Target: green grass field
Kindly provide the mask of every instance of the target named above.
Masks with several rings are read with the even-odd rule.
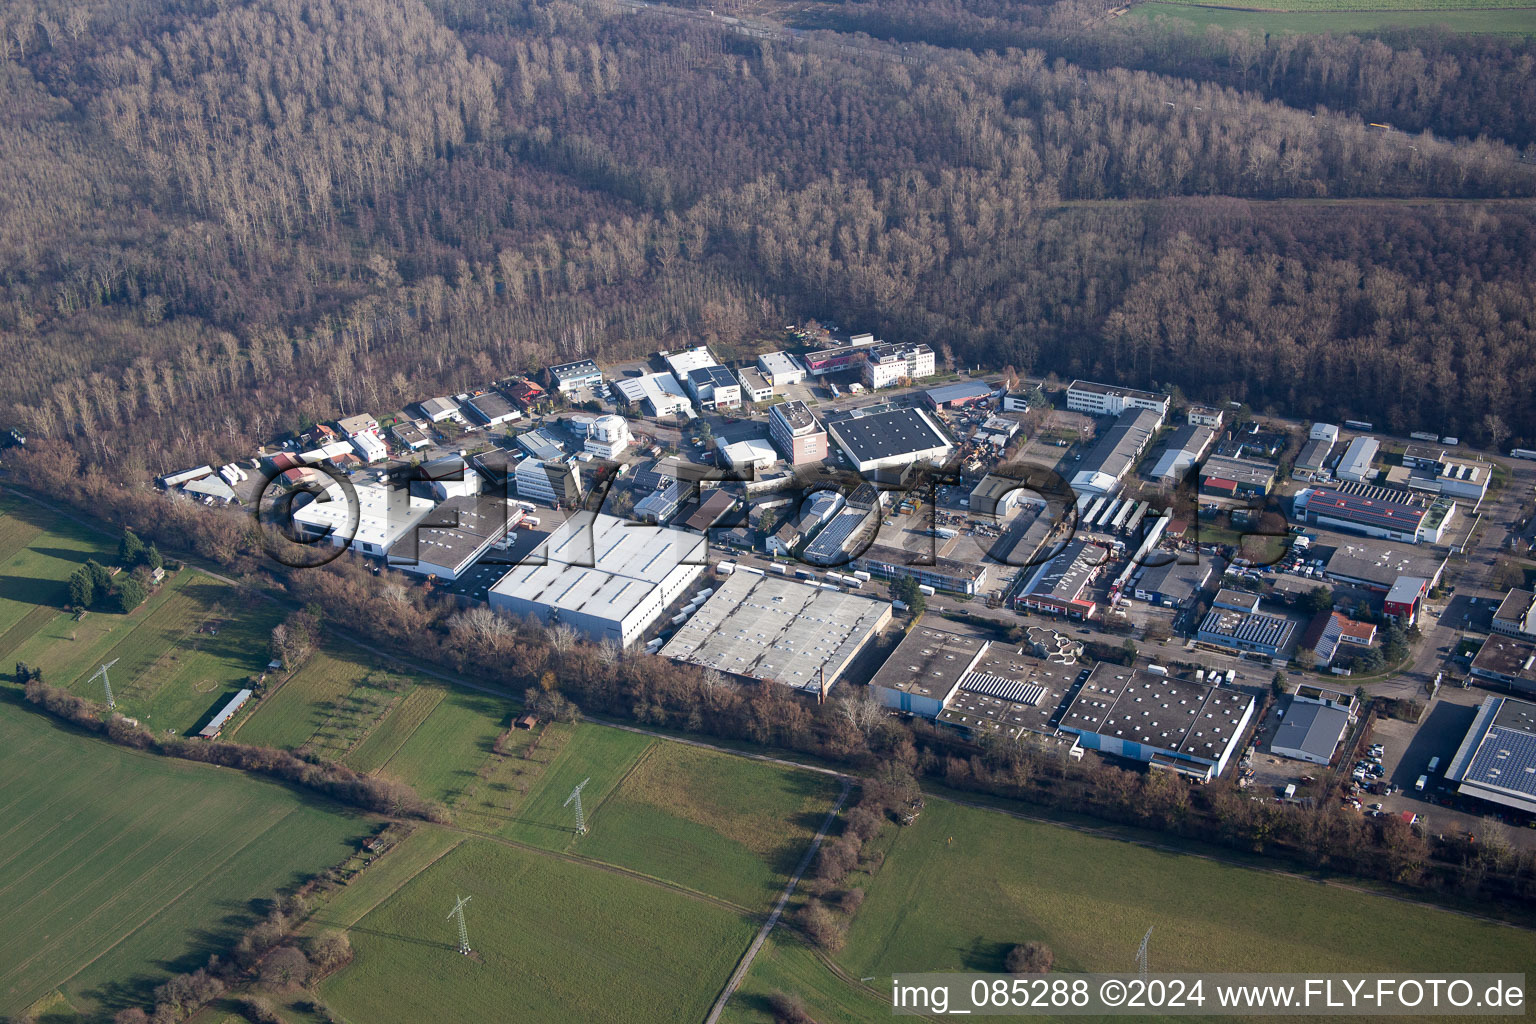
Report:
[[[632,772],[596,810],[592,831],[571,847],[585,856],[624,866],[713,895],[750,909],[765,911],[777,897],[836,798],[838,785],[826,777],[676,743],[659,742],[647,749]]]
[[[482,839],[469,839],[435,862],[350,929],[356,960],[321,985],[322,998],[339,1014],[352,1021],[527,1022],[580,1021],[584,1024],[674,1024],[702,1019],[745,948],[755,927],[753,921],[714,904],[627,876]],[[472,897],[465,913],[474,957],[459,955],[453,923],[446,919],[458,895]]]
[[[232,737],[242,742],[294,749],[305,748],[331,761],[343,761],[413,689],[410,677],[388,670],[359,652],[335,643],[314,651],[301,667],[262,701],[258,709],[241,724]]]
[[[109,546],[105,539],[72,522],[13,498],[0,498],[0,651],[4,651],[11,639],[9,631],[42,604],[58,611],[66,599],[65,580],[89,557],[104,561],[115,554],[115,543]]]
[[[1440,6],[1453,0],[1350,0],[1324,6],[1320,0],[1274,0],[1273,5],[1262,0],[1242,0],[1241,7],[1267,9],[1237,9],[1194,2],[1173,3],[1166,0],[1152,0],[1137,5],[1124,17],[1147,19],[1177,19],[1203,26],[1212,25],[1228,29],[1245,29],[1257,32],[1324,33],[1365,32],[1404,27],[1444,27],[1457,32],[1514,35],[1536,35],[1536,8],[1527,3],[1494,2],[1471,5]]]
[[[369,826],[367,819],[237,773],[128,751],[62,728],[18,704],[17,689],[7,686],[0,698],[0,919],[0,1013],[17,1013],[57,989],[63,996],[48,1020],[68,1020],[67,1006],[91,1015],[146,1001],[149,991],[171,971],[191,969],[228,944],[252,916],[252,902],[342,860]]]
[[[445,690],[426,717],[375,773],[406,782],[425,798],[451,804],[474,782],[482,762],[492,755],[492,746],[497,735],[506,728],[511,709],[504,699],[457,689]],[[423,683],[423,687],[441,688],[441,684]]]
[[[1025,822],[932,799],[916,824],[901,833],[858,912],[838,961],[853,975],[887,978],[898,971],[1000,971],[1007,948],[1022,941],[1042,940],[1054,949],[1058,968],[1073,971],[1130,970],[1142,933],[1155,926],[1151,960],[1158,970],[1220,971],[1524,970],[1536,960],[1536,933],[1380,896],[1141,847],[1056,826]]]
[[[785,931],[776,931],[757,955],[746,977],[727,1005],[721,1019],[724,1024],[775,1024],[769,1001],[776,993],[794,994],[801,999],[812,1019],[821,1024],[883,1024],[892,1018],[890,1003],[859,985],[839,976],[799,938]]]

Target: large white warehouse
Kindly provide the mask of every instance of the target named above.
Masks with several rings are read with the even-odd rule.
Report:
[[[533,615],[545,622],[559,622],[594,640],[612,640],[626,647],[637,639],[702,571],[706,553],[706,536],[678,529],[640,526],[608,515],[579,512],[555,529],[528,561],[512,570],[488,591],[490,607],[520,615]]]

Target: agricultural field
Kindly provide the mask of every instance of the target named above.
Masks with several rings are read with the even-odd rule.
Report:
[[[855,919],[838,960],[851,976],[887,978],[898,971],[999,971],[1010,946],[1035,939],[1053,947],[1059,969],[1074,971],[1129,970],[1142,934],[1155,926],[1151,955],[1155,969],[1173,971],[1524,971],[1536,958],[1536,933],[1386,897],[1142,847],[1053,825],[1027,822],[931,799],[917,822],[898,837]]]
[[[19,689],[8,685],[0,689],[0,892],[0,1014],[17,1014],[42,1001],[50,1023],[109,1014],[127,1004],[141,1004],[169,972],[191,969],[225,946],[256,917],[254,902],[344,859],[372,827],[369,818],[239,773],[125,750],[60,726],[20,705]]]
[[[1126,17],[1146,19],[1177,19],[1198,25],[1263,32],[1328,33],[1370,32],[1391,28],[1422,27],[1443,27],[1457,32],[1520,35],[1536,35],[1536,6],[1505,0],[1491,3],[1457,4],[1452,0],[1351,0],[1347,3],[1324,4],[1319,0],[1246,0],[1239,6],[1152,0],[1134,6]]]
[[[332,642],[314,651],[295,673],[280,682],[230,737],[241,742],[309,751],[328,760],[342,761],[364,741],[371,732],[413,689],[409,676],[388,670],[362,653]]]
[[[595,811],[593,830],[574,847],[584,856],[617,864],[716,896],[747,908],[766,912],[782,889],[837,798],[839,787],[835,780],[819,775],[676,743],[658,742],[646,750],[635,767]]]
[[[756,922],[725,907],[637,878],[483,838],[472,838],[458,845],[358,922],[350,933],[357,959],[321,984],[320,995],[342,1018],[360,1021],[581,1021],[585,1024],[666,1024],[701,1020],[749,942]],[[454,924],[447,917],[459,895],[472,898],[465,911],[472,956],[459,955]]]
[[[11,631],[26,619],[37,619],[39,605],[49,608],[49,615],[60,610],[66,598],[65,580],[88,558],[102,560],[115,553],[115,545],[109,547],[103,538],[72,522],[13,498],[0,498],[0,655],[8,655],[18,638]],[[32,628],[22,630],[20,637],[29,636]]]
[[[474,783],[482,763],[494,755],[492,749],[496,736],[509,725],[511,709],[506,699],[459,689],[449,689],[438,683],[421,683],[421,689],[438,691],[439,697],[429,712],[374,773],[399,780],[412,786],[422,797],[451,805]]]
[[[110,677],[118,709],[153,728],[185,733],[198,727],[233,693],[259,676],[267,664],[267,636],[281,616],[275,604],[244,602],[232,587],[193,569],[170,574],[140,607],[127,614],[96,609],[79,618],[64,609],[66,579],[90,557],[109,565],[116,559],[115,544],[67,519],[49,516],[12,499],[0,501],[0,555],[6,569],[0,584],[0,658],[42,670],[44,680],[92,700],[105,700],[97,667],[111,662]]]

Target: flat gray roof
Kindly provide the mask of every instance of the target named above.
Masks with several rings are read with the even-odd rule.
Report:
[[[1101,663],[1093,671],[1060,720],[1061,728],[1103,735],[1173,751],[1188,757],[1215,762],[1235,739],[1244,714],[1254,700],[1251,696],[1233,689]]]
[[[823,678],[830,689],[865,644],[891,617],[889,602],[813,586],[789,578],[738,572],[724,578],[712,596],[681,626],[659,653],[663,656],[733,674],[772,681],[813,693],[818,691]]]
[[[1331,760],[1348,721],[1348,715],[1345,711],[1322,704],[1305,701],[1292,701],[1271,742],[1271,749],[1283,754],[1278,748],[1303,751],[1325,762]]]
[[[829,429],[836,437],[840,445],[859,463],[925,452],[950,446],[949,440],[920,409],[897,409],[879,414],[853,417],[830,424]]]

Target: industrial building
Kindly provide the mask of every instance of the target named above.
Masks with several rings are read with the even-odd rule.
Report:
[[[1536,813],[1536,705],[1513,698],[1490,696],[1483,702],[1457,751],[1448,764],[1445,775],[1446,781],[1457,783],[1458,794],[1529,813]]]
[[[1187,410],[1186,420],[1187,424],[1212,428],[1212,430],[1219,429],[1224,419],[1223,411],[1211,407],[1203,406],[1190,406]]]
[[[1333,442],[1325,438],[1311,438],[1303,445],[1294,464],[1294,469],[1298,475],[1303,475],[1310,478],[1324,473],[1333,448]]]
[[[1494,614],[1492,621],[1492,630],[1496,633],[1507,636],[1536,639],[1536,592],[1516,589],[1509,591]]]
[[[684,378],[688,389],[698,401],[701,407],[708,409],[738,407],[741,403],[741,386],[735,375],[724,366],[716,364],[691,369]]]
[[[1529,641],[1495,634],[1486,639],[1471,663],[1469,676],[1484,685],[1497,684],[1525,693],[1536,693],[1536,645]]]
[[[1033,498],[1027,485],[1020,479],[989,473],[983,477],[971,491],[968,500],[971,514],[1005,517],[1027,499],[1038,501],[1038,498]]]
[[[740,386],[742,399],[755,403],[767,402],[775,395],[775,388],[771,381],[760,371],[753,367],[741,367],[735,373]]]
[[[1315,422],[1311,427],[1309,434],[1309,440],[1323,440],[1332,445],[1337,443],[1339,436],[1339,427],[1334,424]]]
[[[862,366],[865,359],[866,348],[848,345],[838,345],[824,349],[805,353],[799,358],[811,376],[821,376]]]
[[[988,569],[986,563],[962,561],[940,557],[931,558],[932,564],[909,564],[921,557],[922,553],[875,543],[850,563],[854,569],[862,570],[883,579],[913,578],[919,585],[957,594],[976,595],[984,587]]]
[[[1066,544],[1052,557],[1032,570],[1026,583],[1015,599],[1015,603],[1037,611],[1083,620],[1091,618],[1096,608],[1096,602],[1085,595],[1089,585],[1107,563],[1108,556],[1104,549],[1079,539]]]
[[[1275,482],[1278,467],[1274,464],[1237,457],[1211,456],[1201,467],[1199,473],[1199,493],[1231,498],[1252,497],[1262,497],[1268,494]]]
[[[868,643],[891,620],[890,602],[809,584],[785,577],[737,572],[725,577],[716,590],[678,629],[659,652],[662,656],[711,668],[731,675],[777,682],[822,700]]]
[[[1167,414],[1172,400],[1168,395],[1112,386],[1083,380],[1075,380],[1067,389],[1066,406],[1068,410],[1097,416],[1120,415],[1131,409],[1145,409],[1158,413],[1159,424]]]
[[[1292,700],[1271,741],[1270,751],[1278,756],[1325,766],[1331,763],[1338,746],[1348,729],[1351,720],[1348,711],[1333,704],[1296,697]]]
[[[692,370],[721,365],[719,361],[706,346],[700,345],[685,350],[661,353],[664,361],[673,375],[679,380],[685,380]]]
[[[418,403],[418,407],[423,416],[430,422],[434,424],[449,420],[464,422],[463,416],[457,403],[447,397],[434,397]]]
[[[1096,666],[1059,719],[1059,728],[1076,735],[1082,747],[1164,768],[1207,782],[1224,771],[1252,717],[1256,702],[1248,694],[1221,686],[1102,663]]]
[[[1339,545],[1324,563],[1324,575],[1330,581],[1389,594],[1400,579],[1407,577],[1427,583],[1426,591],[1437,586],[1446,564],[1446,557],[1442,555],[1424,554],[1414,550],[1395,547],[1389,544],[1362,542]]]
[[[1134,583],[1133,593],[1136,599],[1167,607],[1182,608],[1191,603],[1194,597],[1208,585],[1214,568],[1210,560],[1201,557],[1194,564],[1182,564],[1174,554],[1167,552],[1155,552],[1168,559],[1165,563],[1146,567]]]
[[[1101,436],[1093,448],[1084,456],[1071,481],[1072,489],[1081,494],[1101,495],[1113,493],[1144,451],[1162,423],[1162,413],[1150,409],[1134,407],[1119,415],[1114,425]]]
[[[688,500],[694,489],[694,485],[690,482],[673,480],[635,502],[634,509],[634,518],[641,522],[664,524],[670,522]]]
[[[411,495],[409,487],[394,487],[383,481],[364,481],[354,485],[355,507],[339,483],[328,481],[324,492],[291,513],[296,528],[317,539],[327,538],[336,546],[346,546],[359,553],[380,558],[386,556],[397,541],[420,522],[435,505],[431,499]]]
[[[971,436],[971,440],[978,444],[990,444],[1000,449],[1005,447],[1023,428],[1020,422],[1002,416],[992,415],[977,427]]]
[[[488,601],[492,608],[516,615],[531,615],[544,622],[562,624],[595,641],[609,640],[626,647],[640,637],[702,572],[706,550],[705,537],[678,529],[640,526],[608,515],[578,512],[555,529],[529,560],[510,571],[488,591]]]
[[[1046,662],[1016,647],[961,630],[921,622],[912,628],[870,681],[871,693],[886,707],[944,723],[974,737],[992,732],[1013,737],[1027,732],[1053,736],[1057,730],[1050,724],[1080,672],[1080,667]]]
[[[430,440],[424,431],[415,423],[407,419],[402,419],[390,428],[391,433],[399,444],[411,451],[417,451],[430,446]]]
[[[790,465],[797,466],[823,461],[828,455],[828,436],[806,404],[800,401],[787,401],[771,407],[769,414],[769,434]]]
[[[448,581],[455,580],[504,539],[521,514],[511,509],[504,497],[473,494],[450,497],[426,515],[391,547],[387,561],[391,567]]]
[[[928,345],[922,343],[907,345],[879,343],[870,346],[864,350],[864,359],[861,373],[864,385],[874,390],[890,387],[903,380],[916,380],[931,376],[935,373],[935,359],[933,351]]]
[[[612,385],[629,405],[642,408],[647,415],[657,418],[672,415],[683,415],[690,419],[694,418],[695,413],[689,398],[676,378],[670,372],[658,372],[635,377],[627,377],[615,380]]]
[[[829,434],[859,473],[900,468],[922,461],[940,463],[953,451],[953,446],[944,432],[928,413],[919,409],[896,409],[886,412],[855,416],[829,424]]]
[[[848,505],[831,517],[802,550],[802,558],[811,564],[834,567],[846,564],[849,554],[860,549],[872,536],[879,523],[880,515],[878,510]],[[802,528],[806,527],[806,518],[802,517]]]
[[[1294,499],[1294,516],[1305,522],[1373,537],[1412,544],[1439,542],[1455,515],[1454,503],[1442,498],[1430,504],[1411,492],[1393,488],[1344,483],[1334,488],[1310,488],[1299,492]]]
[[[548,367],[545,375],[551,389],[561,394],[569,394],[587,388],[595,388],[602,383],[602,372],[592,359],[584,359]]]
[[[1431,449],[1422,453],[1411,467],[1406,483],[1409,488],[1476,503],[1484,497],[1491,482],[1491,468],[1488,463],[1472,460],[1444,458],[1443,451],[1437,459],[1431,454],[1439,449]],[[1403,464],[1408,465],[1408,456],[1405,452]]]
[[[1285,650],[1295,630],[1294,622],[1286,618],[1258,612],[1241,612],[1223,609],[1209,611],[1198,628],[1196,638],[1201,642],[1237,651],[1262,654],[1272,658],[1277,657]]]
[[[518,463],[514,472],[516,490],[519,497],[557,507],[573,507],[580,503],[584,491],[579,474],[572,465],[561,462],[549,462],[529,457]]]
[[[806,369],[791,355],[782,351],[761,354],[757,360],[758,368],[774,388],[780,388],[802,383],[806,377]]]
[[[765,472],[781,460],[779,452],[768,440],[753,438],[727,443],[725,438],[717,438],[716,443],[726,464],[734,470],[755,473]]]
[[[461,405],[478,424],[487,427],[494,427],[521,418],[521,413],[511,405],[505,397],[495,391],[486,391],[467,396],[462,399]]]
[[[982,381],[963,381],[930,389],[924,392],[924,399],[934,409],[950,409],[963,407],[989,399],[993,389]]]
[[[1192,421],[1175,429],[1167,438],[1162,452],[1148,476],[1155,482],[1168,486],[1174,486],[1184,479],[1190,471],[1206,454],[1215,440],[1216,429],[1213,425]]]
[[[534,458],[548,462],[562,460],[566,454],[565,445],[552,434],[542,428],[536,428],[516,435],[515,441],[519,448]]]
[[[1362,482],[1374,475],[1374,462],[1379,450],[1379,443],[1375,438],[1367,436],[1357,436],[1351,442],[1336,467],[1335,474],[1339,479],[1354,482]]]

